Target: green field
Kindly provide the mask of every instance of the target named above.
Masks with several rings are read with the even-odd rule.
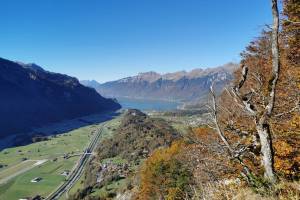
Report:
[[[12,199],[10,200],[17,199],[23,197],[28,197],[33,196],[38,194],[43,196],[47,196],[51,192],[61,183],[65,180],[65,177],[60,174],[65,170],[70,170],[73,166],[77,159],[74,158],[66,160],[61,159],[55,162],[49,162],[43,165],[37,167],[23,174],[16,177],[6,184],[0,186],[0,199],[2,200]],[[31,180],[37,177],[41,177],[42,179],[39,183],[32,183]]]
[[[8,166],[0,169],[0,175],[7,176],[14,174],[17,170],[30,164],[32,165],[32,162],[23,162],[24,159],[33,160],[40,160],[47,159],[47,162],[39,166],[37,166],[22,174],[17,176],[4,184],[0,185],[0,200],[12,200],[26,197],[30,197],[38,194],[44,196],[46,196],[58,187],[66,178],[60,174],[65,170],[71,170],[80,156],[75,156],[68,159],[63,158],[64,153],[69,155],[81,153],[89,143],[91,137],[93,137],[93,131],[96,131],[100,125],[92,125],[77,129],[73,131],[53,137],[50,140],[31,144],[24,146],[6,149],[0,152],[0,163]],[[43,180],[37,183],[32,183],[31,180],[37,177],[41,177]]]
[[[126,187],[128,180],[126,179],[120,179],[122,180],[115,181],[108,185],[105,185],[107,186],[100,188],[102,189],[95,188],[92,192],[91,196],[100,197],[100,198],[104,198],[108,196],[108,194],[118,189],[119,188]]]
[[[116,117],[118,118],[113,119],[108,122],[103,124],[103,134],[101,136],[100,140],[104,140],[103,139],[112,137],[114,133],[115,129],[117,129],[120,124],[120,121],[121,117]],[[73,194],[78,191],[78,190],[83,188],[84,186],[82,182],[83,180],[83,175],[76,184],[70,189],[69,193],[70,195]],[[66,198],[64,194],[60,199],[61,200],[66,200]],[[121,160],[120,159],[116,159],[116,162],[121,162]],[[98,194],[96,191],[95,192],[95,194]],[[98,190],[97,192],[99,192]]]
[[[26,161],[20,163],[16,165],[10,167],[6,169],[1,171],[0,174],[0,180],[8,176],[8,175],[12,175],[20,171],[20,170],[28,168],[34,165],[37,161],[30,160],[26,160]]]
[[[99,127],[95,125],[83,127],[67,133],[58,135],[54,137],[47,141],[39,142],[24,146],[6,149],[0,152],[0,163],[5,164],[9,167],[21,162],[23,158],[34,160],[51,159],[56,158],[62,156],[66,153],[76,153],[82,152],[84,148],[88,143],[90,139],[93,135],[91,132]],[[4,168],[0,170],[4,170]]]

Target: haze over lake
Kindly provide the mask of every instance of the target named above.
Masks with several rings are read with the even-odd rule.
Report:
[[[138,109],[144,111],[154,110],[159,111],[163,111],[174,110],[178,108],[181,104],[177,102],[166,101],[158,100],[151,100],[139,99],[121,98],[117,98],[118,102],[121,104],[122,108],[127,109]]]

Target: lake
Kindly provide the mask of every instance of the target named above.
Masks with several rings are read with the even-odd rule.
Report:
[[[138,109],[144,111],[156,110],[157,111],[165,111],[178,109],[176,108],[181,105],[181,104],[177,102],[173,102],[158,100],[151,100],[137,99],[121,98],[117,98],[118,102],[122,105],[122,108],[127,109]]]

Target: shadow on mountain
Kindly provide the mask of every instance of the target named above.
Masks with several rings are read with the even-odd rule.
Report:
[[[79,83],[78,79],[64,74],[50,72],[35,64],[27,64],[19,63],[0,58],[0,127],[0,145],[1,149],[11,146],[27,144],[32,141],[32,138],[38,136],[42,139],[48,135],[60,133],[68,131],[88,124],[97,122],[98,120],[102,121],[109,118],[90,119],[83,116],[91,116],[100,113],[111,113],[116,111],[122,107],[115,100],[102,97],[95,89],[86,87]],[[68,122],[72,122],[57,128],[50,124],[59,124]],[[53,126],[52,128],[39,128]]]
[[[33,128],[31,132],[18,133],[11,135],[0,140],[0,151],[6,148],[25,145],[35,142],[40,141],[47,139],[47,137],[68,132],[85,126],[97,124],[110,120],[118,116],[121,113],[115,112],[110,112],[108,113],[103,113],[86,116],[69,120],[65,120],[60,122],[52,123],[41,127]]]

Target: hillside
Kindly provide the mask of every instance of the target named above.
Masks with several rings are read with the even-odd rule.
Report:
[[[77,79],[66,75],[45,71],[40,66],[33,64],[26,64],[13,62],[5,59],[0,58],[0,111],[1,115],[0,130],[0,138],[15,134],[22,132],[30,131],[32,127],[36,127],[59,121],[107,111],[112,111],[120,108],[120,105],[110,99],[104,98],[93,89],[81,85]]]
[[[94,81],[82,81],[82,84],[96,89],[101,94],[108,97],[126,97],[142,99],[150,99],[176,101],[192,101],[197,100],[206,96],[213,80],[217,91],[220,92],[225,85],[232,79],[232,71],[237,68],[237,65],[233,63],[229,63],[215,68],[199,69],[195,69],[189,72],[183,71],[175,72],[173,73],[161,74],[154,72],[141,73],[135,76],[125,78],[115,81],[107,82],[103,84],[98,84]]]
[[[170,146],[174,140],[181,138],[177,130],[170,126],[165,120],[157,118],[153,118],[136,109],[132,109],[125,112],[120,118],[119,123],[115,123],[113,127],[111,122],[109,126],[110,135],[105,137],[100,143],[96,151],[97,155],[91,160],[85,172],[85,178],[82,185],[82,189],[75,192],[70,198],[73,200],[78,199],[91,198],[97,193],[101,199],[109,199],[116,196],[119,192],[132,189],[133,183],[136,179],[137,170],[144,160],[150,156],[156,149]]]
[[[111,157],[120,156],[125,159],[131,160],[135,160],[142,157],[146,157],[155,149],[159,147],[165,146],[169,146],[173,140],[179,137],[178,133],[170,126],[164,120],[160,119],[151,118],[145,114],[138,110],[130,109],[124,115],[119,126],[116,131],[116,137],[104,141],[102,145],[99,145],[98,154],[100,160]]]

